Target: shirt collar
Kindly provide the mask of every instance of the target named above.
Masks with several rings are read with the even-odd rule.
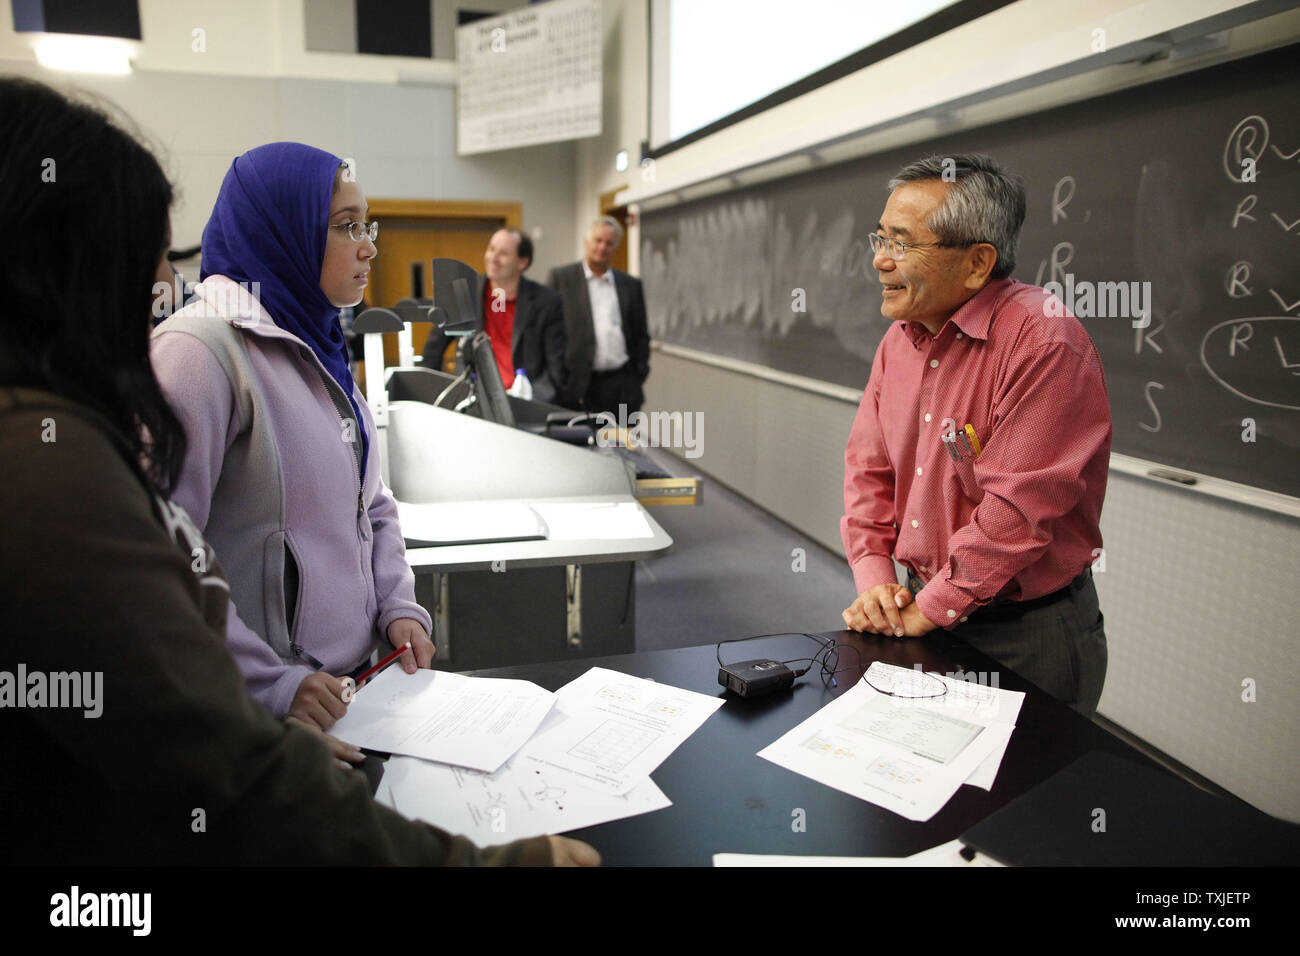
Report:
[[[1016,281],[1008,278],[989,282],[975,295],[961,306],[950,319],[964,334],[973,339],[986,340],[990,331],[996,304],[999,300]]]
[[[909,341],[915,349],[919,349],[923,348],[926,341],[930,337],[930,333],[921,323],[913,321],[908,321],[903,323],[903,331]]]
[[[1010,279],[990,281],[977,293],[959,307],[940,330],[940,336],[948,324],[953,324],[968,337],[982,341],[987,339],[997,301],[1017,281]],[[928,330],[919,322],[909,321],[904,324],[904,331],[912,345],[918,349],[924,347],[927,340],[939,336],[931,336]]]
[[[587,280],[596,279],[599,281],[607,281],[612,282],[613,277],[611,268],[607,268],[603,275],[598,276],[593,272],[584,258],[581,262],[584,273]]]

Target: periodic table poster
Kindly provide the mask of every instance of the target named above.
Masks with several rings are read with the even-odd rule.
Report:
[[[600,0],[552,0],[463,26],[457,30],[458,90],[458,155],[464,155],[597,135],[601,132],[601,35]]]

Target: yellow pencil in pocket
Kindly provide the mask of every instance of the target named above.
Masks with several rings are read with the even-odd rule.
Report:
[[[964,425],[964,430],[977,457],[982,451],[981,445],[973,425],[969,424]]]

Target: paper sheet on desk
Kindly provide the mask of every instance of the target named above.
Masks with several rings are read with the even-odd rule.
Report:
[[[857,857],[818,857],[720,853],[713,855],[713,866],[718,867],[944,867],[962,868],[981,867],[1001,867],[1002,865],[981,854],[969,861],[960,854],[964,847],[959,839],[906,857],[891,858]]]
[[[335,737],[361,747],[442,762],[488,772],[496,771],[533,735],[555,703],[555,695],[528,681],[490,678],[472,678],[450,672],[422,669],[410,675],[393,665],[361,688],[351,702],[345,715],[329,730]]]
[[[917,671],[876,662],[870,672],[872,682],[880,689],[898,692],[902,686],[915,684],[918,680],[937,680],[945,686],[944,710],[951,713],[966,713],[982,721],[988,721],[990,731],[1001,738],[998,745],[964,782],[987,790],[991,790],[1024,699],[1024,693],[1011,691],[935,673],[922,674]]]
[[[723,704],[722,699],[595,667],[556,692],[556,709],[565,719],[535,736],[520,751],[515,765],[540,771],[560,769],[574,774],[585,786],[615,795],[626,794],[645,778]]]
[[[594,539],[611,540],[646,538],[653,537],[653,533],[639,505],[634,502],[565,502],[555,503],[535,502],[532,506],[545,522],[548,529],[548,539],[553,541]]]
[[[968,778],[987,776],[986,759],[1000,760],[1024,695],[921,674],[877,662],[868,669],[868,678],[881,689],[900,693],[905,685],[924,680],[943,683],[947,691],[938,697],[901,698],[880,693],[864,680],[760,752],[757,756],[920,822],[933,816]]]
[[[414,504],[398,501],[399,521],[404,539],[413,547],[541,539],[547,537],[547,527],[537,513],[527,504],[515,501],[470,501]]]
[[[516,758],[491,775],[411,758],[395,757],[388,761],[376,798],[406,816],[433,824],[454,833],[464,834],[482,847],[537,836],[562,833],[672,806],[670,799],[647,777],[624,796],[615,796],[575,785],[569,773],[521,767]]]

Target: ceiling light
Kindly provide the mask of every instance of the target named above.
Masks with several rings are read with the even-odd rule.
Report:
[[[35,52],[37,61],[45,68],[54,70],[111,74],[129,74],[131,70],[130,56],[133,51],[129,42],[117,38],[71,35],[46,35],[35,40]]]

